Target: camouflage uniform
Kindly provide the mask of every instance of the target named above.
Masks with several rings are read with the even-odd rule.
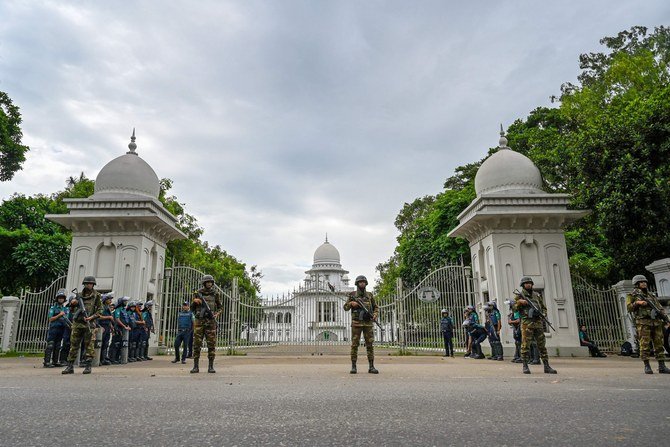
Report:
[[[358,349],[362,332],[363,334],[367,351],[367,357],[369,362],[374,362],[374,349],[373,345],[374,337],[373,319],[377,319],[378,315],[378,307],[371,292],[367,292],[356,291],[350,293],[348,299],[344,305],[344,311],[352,310],[352,341],[350,354],[352,363],[357,362]],[[352,309],[351,303],[357,299],[363,303],[366,308],[373,314],[372,319],[368,318],[364,318],[365,311],[360,307]]]
[[[522,361],[527,363],[529,359],[530,347],[533,340],[536,340],[541,359],[548,362],[548,355],[546,347],[546,340],[544,330],[544,323],[540,316],[531,319],[528,314],[531,307],[528,305],[523,306],[517,303],[519,299],[532,300],[545,316],[547,311],[543,298],[539,293],[523,289],[519,294],[515,294],[514,300],[515,302],[513,309],[519,313],[521,317],[521,355]]]
[[[83,313],[81,313],[73,320],[70,338],[70,351],[67,359],[68,363],[74,362],[80,348],[83,339],[86,347],[85,360],[87,362],[93,358],[95,345],[95,329],[91,327],[94,323],[85,321]],[[97,315],[101,316],[102,306],[101,294],[93,289],[84,289],[78,296],[83,297],[84,306],[89,317]],[[78,299],[71,301],[71,313],[76,313],[78,309]]]
[[[211,362],[215,358],[216,348],[217,324],[216,320],[202,315],[204,311],[204,305],[198,305],[192,301],[190,307],[195,317],[194,330],[194,352],[193,357],[195,361],[199,361],[203,338],[206,339],[208,351],[208,358]],[[194,299],[204,299],[207,303],[212,313],[217,313],[222,309],[222,305],[220,295],[213,287],[210,289],[203,287],[192,294]]]
[[[640,348],[640,358],[644,361],[648,361],[651,353],[650,346],[651,341],[654,347],[655,358],[660,361],[664,361],[665,359],[663,340],[664,323],[660,318],[652,319],[652,310],[651,306],[638,306],[635,302],[639,300],[644,300],[643,296],[655,303],[659,310],[663,308],[657,298],[654,294],[636,287],[632,293],[628,294],[626,300],[628,312],[634,317],[636,325]]]

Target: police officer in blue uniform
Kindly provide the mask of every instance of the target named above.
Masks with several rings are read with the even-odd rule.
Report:
[[[58,367],[63,366],[60,362],[61,343],[70,323],[68,319],[69,308],[64,305],[67,297],[67,291],[64,289],[59,289],[54,298],[55,304],[51,306],[48,313],[49,323],[47,338],[47,345],[45,350],[43,366],[46,368]]]
[[[148,350],[150,335],[152,333],[154,333],[154,327],[152,310],[153,306],[153,301],[149,299],[144,305],[142,311],[142,318],[145,323],[142,334],[140,357],[146,360],[153,360],[148,354]]]
[[[119,364],[121,361],[121,356],[123,341],[124,331],[130,331],[128,324],[125,308],[130,298],[124,296],[118,299],[113,313],[115,329],[112,339],[109,358],[112,364]]]
[[[137,311],[137,301],[129,301],[126,310],[130,324],[129,323],[130,328],[128,358],[128,362],[133,362],[140,361],[138,345],[141,335],[143,323],[141,320],[140,315]]]
[[[487,332],[485,328],[481,325],[477,323],[470,319],[466,319],[462,325],[464,327],[472,341],[471,346],[471,358],[476,359],[481,359],[485,358],[481,349],[481,344],[487,337]]]
[[[513,363],[522,363],[520,351],[522,338],[521,329],[521,319],[520,312],[513,309],[513,301],[505,301],[510,307],[510,311],[508,315],[508,324],[512,327],[513,331],[513,338],[515,342],[515,351],[514,358],[510,361]]]
[[[187,301],[183,301],[182,308],[178,315],[178,322],[177,333],[174,344],[175,354],[175,358],[171,363],[176,363],[180,361],[180,355],[179,353],[180,347],[183,343],[183,350],[181,358],[181,363],[185,365],[186,361],[189,341],[191,339],[193,330],[193,314],[190,310],[190,303]]]
[[[449,311],[446,309],[442,309],[441,312],[440,329],[443,336],[445,348],[445,357],[454,357],[453,340],[454,323],[452,319],[449,315]]]
[[[490,345],[491,347],[491,355],[490,360],[503,361],[503,348],[500,339],[500,332],[502,324],[501,319],[501,315],[498,309],[495,301],[490,301],[485,308],[486,318],[485,327],[487,331]]]
[[[110,365],[111,363],[109,356],[109,344],[113,334],[114,328],[112,303],[113,299],[113,293],[110,292],[102,295],[103,309],[101,313],[101,316],[98,320],[98,324],[103,331],[101,343],[100,360],[100,365]]]

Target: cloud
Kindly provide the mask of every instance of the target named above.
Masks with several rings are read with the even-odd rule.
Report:
[[[131,2],[117,3],[3,2],[0,6],[0,87],[22,108],[25,142],[32,147],[23,169],[12,181],[0,184],[0,196],[62,190],[66,178],[82,171],[93,178],[106,162],[125,152],[132,127],[137,127],[138,153],[152,165],[159,176],[174,179],[173,191],[206,230],[205,237],[248,264],[257,264],[264,272],[263,291],[275,292],[292,287],[302,278],[326,232],[341,254],[344,269],[374,278],[374,266],[392,255],[396,234],[392,223],[402,204],[422,195],[437,193],[456,166],[480,159],[497,141],[498,126],[520,118],[558,92],[561,83],[576,79],[579,53],[598,50],[598,39],[638,24],[653,26],[669,22],[670,6],[664,1],[638,3],[602,1],[585,3],[491,2],[452,3],[435,1],[409,2],[263,2]]]

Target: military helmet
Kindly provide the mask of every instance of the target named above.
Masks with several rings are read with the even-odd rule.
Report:
[[[532,278],[528,276],[523,276],[520,281],[520,288],[521,286],[522,288],[525,283],[529,283],[534,284],[534,282]]]
[[[360,275],[356,277],[355,284],[357,284],[361,281],[364,281],[367,286],[369,284],[367,279],[364,275]]]
[[[641,282],[648,282],[647,278],[643,275],[635,275],[632,280],[633,284],[636,286]]]
[[[201,285],[203,285],[207,282],[211,282],[215,285],[215,281],[213,276],[211,275],[204,275],[201,279]]]
[[[67,290],[64,288],[62,288],[57,291],[55,296],[54,299],[56,300],[60,297],[66,298],[67,300],[67,294],[68,296]]]
[[[97,284],[96,280],[94,276],[85,276],[82,282],[83,286],[84,285],[88,283],[95,285]]]

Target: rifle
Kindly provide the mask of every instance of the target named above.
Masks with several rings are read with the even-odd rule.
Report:
[[[524,297],[522,293],[521,294],[518,290],[514,290],[514,294],[518,295],[528,303],[534,312],[534,314],[535,314],[539,315],[544,322],[555,332],[557,332],[555,328],[553,327],[547,318],[535,304],[531,299]]]
[[[78,305],[78,309],[73,316],[73,321],[75,321],[80,314],[83,314],[84,320],[88,324],[89,329],[93,330],[96,328],[95,323],[92,323],[92,320],[86,320],[89,316],[84,305],[83,298],[82,294],[77,293],[76,298]],[[73,289],[73,292],[77,290],[78,289]]]
[[[67,319],[66,315],[62,315],[57,321],[61,319],[63,320],[68,327],[69,328],[71,329],[72,325],[68,318]]]
[[[200,318],[206,318],[204,317],[210,318],[215,320],[214,315],[206,300],[199,291],[196,291],[197,295],[201,302],[200,314]]]
[[[369,311],[365,305],[357,298],[359,297],[355,297],[354,300],[361,307],[363,311],[369,315],[372,322],[373,321],[383,333],[384,329],[381,325],[377,320],[377,319],[373,318],[373,313]]]
[[[663,309],[659,308],[656,303],[651,300],[650,297],[643,294],[637,294],[637,296],[647,303],[652,309],[651,314],[651,319],[657,319],[660,315],[660,319],[666,323],[670,323],[670,319]]]

